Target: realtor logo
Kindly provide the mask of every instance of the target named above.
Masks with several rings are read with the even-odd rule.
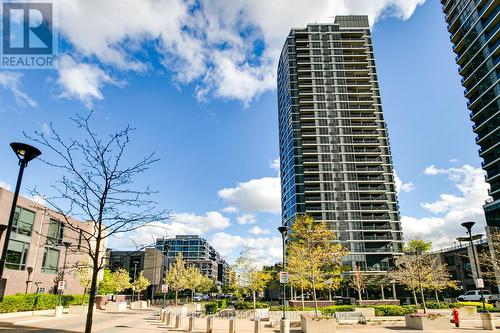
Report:
[[[56,68],[57,37],[55,32],[53,6],[51,2],[40,3],[30,2],[4,2],[2,5],[2,36],[1,59],[0,68],[5,69]]]

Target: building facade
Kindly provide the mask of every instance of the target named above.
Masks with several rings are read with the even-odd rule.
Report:
[[[333,24],[309,24],[306,28],[292,29],[286,40],[280,57],[277,76],[282,215],[282,223],[289,228],[298,214],[309,214],[317,220],[326,222],[330,228],[337,232],[337,240],[351,252],[343,261],[352,267],[358,266],[365,271],[381,272],[388,270],[392,256],[402,252],[402,235],[388,135],[383,116],[369,24],[367,16],[337,16]]]
[[[483,160],[482,165],[487,174],[485,179],[490,185],[490,194],[492,198],[485,203],[484,208],[488,227],[500,227],[500,102],[499,98],[500,88],[499,80],[500,76],[499,64],[500,60],[500,0],[441,0],[442,5],[448,29],[458,65],[465,96],[468,100],[467,106],[470,111],[470,119],[474,122],[473,129],[477,135],[476,142],[480,147],[479,154]]]
[[[59,278],[64,266],[64,259],[67,250],[67,257],[65,273],[66,288],[64,293],[71,294],[82,294],[85,289],[80,283],[77,276],[77,265],[87,265],[90,260],[83,248],[87,247],[82,242],[82,236],[75,230],[75,226],[80,226],[82,231],[89,233],[94,232],[91,224],[69,218],[73,227],[69,229],[65,224],[65,219],[55,212],[25,197],[19,196],[17,203],[10,240],[8,246],[4,275],[6,279],[5,295],[20,293],[52,293],[56,291]],[[13,193],[0,187],[0,224],[7,225],[13,198]],[[0,238],[0,248],[2,248],[5,241],[5,232]],[[104,254],[106,244],[103,242],[101,250]],[[63,246],[65,242],[69,243],[69,247]]]
[[[175,238],[157,239],[156,244],[156,248],[161,251],[162,251],[165,256],[165,266],[168,268],[175,260],[178,253],[182,253],[184,260],[188,265],[193,264],[197,266],[202,273],[215,281],[222,283],[226,280],[225,274],[226,270],[224,265],[225,263],[218,252],[204,239],[195,235],[177,235]]]

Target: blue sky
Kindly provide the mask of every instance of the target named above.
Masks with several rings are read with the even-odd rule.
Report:
[[[369,14],[373,25],[373,40],[384,111],[388,125],[395,169],[401,181],[400,208],[406,237],[421,236],[433,240],[435,246],[449,245],[461,232],[459,223],[469,218],[484,223],[481,205],[487,197],[485,185],[464,96],[439,2],[420,0],[389,0],[319,1],[314,9],[305,1],[285,2],[236,1],[228,5],[222,0],[209,3],[168,0],[160,3],[140,2],[127,8],[115,2],[61,1],[58,6],[61,38],[59,70],[0,71],[0,184],[13,186],[17,173],[16,159],[7,144],[13,141],[26,141],[22,131],[44,130],[51,121],[63,134],[71,135],[69,116],[95,109],[95,122],[100,133],[105,134],[130,124],[136,128],[130,150],[134,157],[154,150],[161,159],[148,174],[138,180],[141,185],[150,185],[159,191],[156,198],[161,206],[174,212],[173,220],[166,225],[153,225],[133,234],[110,240],[109,247],[116,249],[151,243],[152,237],[178,233],[201,233],[231,261],[245,245],[254,246],[259,260],[270,264],[280,256],[280,240],[276,228],[280,222],[278,172],[272,163],[278,156],[277,111],[275,85],[275,67],[280,48],[290,28],[316,21],[329,21],[335,14],[356,13]],[[27,170],[23,185],[24,193],[35,186],[48,193],[50,185],[61,175],[39,162],[33,162]],[[273,11],[284,15],[270,15]]]

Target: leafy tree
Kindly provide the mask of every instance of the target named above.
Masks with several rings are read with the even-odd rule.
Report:
[[[196,289],[198,291],[202,293],[207,293],[211,291],[215,284],[213,280],[207,276],[203,275],[202,276],[201,282]]]
[[[254,311],[256,308],[256,293],[263,291],[267,284],[272,278],[271,274],[268,272],[260,270],[254,258],[253,252],[253,248],[246,247],[240,254],[236,261],[234,266],[237,273],[240,286],[247,289],[251,291],[253,300],[253,305]]]
[[[99,135],[91,123],[93,113],[91,112],[86,116],[76,115],[73,119],[76,130],[71,131],[70,136],[66,137],[57,132],[51,123],[49,133],[43,131],[35,133],[34,137],[26,136],[46,149],[49,160],[42,160],[48,165],[59,170],[61,177],[52,187],[54,195],[43,197],[51,209],[62,217],[65,227],[72,230],[64,237],[79,243],[79,249],[91,259],[92,276],[89,295],[89,303],[85,326],[85,333],[90,333],[92,329],[95,298],[98,286],[98,274],[105,268],[103,258],[105,241],[120,234],[133,231],[152,222],[165,221],[168,217],[167,210],[156,211],[156,203],[150,198],[155,192],[148,187],[142,188],[133,185],[137,178],[159,160],[152,153],[134,162],[135,156],[129,156],[128,149],[132,128],[128,126],[109,135]],[[85,230],[69,216],[85,222],[91,227]],[[40,191],[34,190],[31,195],[41,195]]]
[[[164,280],[175,293],[175,304],[178,305],[178,292],[184,290],[188,288],[188,281],[187,283],[188,276],[186,266],[181,252],[179,252],[176,257],[175,263],[169,268],[168,273]]]
[[[440,300],[439,299],[438,292],[442,292],[444,290],[449,288],[458,290],[457,282],[453,280],[451,275],[446,264],[441,264],[437,257],[430,257],[429,260],[430,273],[428,274],[424,284],[424,288],[428,290],[434,291],[436,300],[439,304]]]
[[[342,257],[347,254],[340,244],[332,242],[335,240],[335,233],[327,228],[325,222],[318,222],[308,215],[303,215],[297,217],[292,226],[288,251],[288,256],[289,260],[302,260],[306,263],[305,278],[310,282],[313,294],[313,298],[316,316],[318,311],[316,291],[321,284],[325,281],[330,272],[340,269]]]
[[[191,290],[191,300],[194,301],[194,296],[195,292],[200,286],[203,282],[203,278],[204,276],[200,271],[195,265],[190,265],[190,266],[186,268],[186,273],[187,275],[185,288]]]
[[[308,266],[306,262],[300,258],[296,256],[288,256],[287,261],[287,270],[289,273],[289,284],[295,288],[301,290],[301,303],[303,309],[304,307],[304,295],[305,291],[311,288],[310,281],[308,277]]]
[[[85,296],[91,285],[92,277],[92,270],[90,264],[84,261],[81,261],[76,265],[76,269],[77,277],[81,286],[84,287],[84,291],[82,299],[82,305],[85,299]]]
[[[107,294],[111,294],[115,292],[115,283],[112,277],[112,273],[110,269],[105,269],[103,272],[103,279],[100,281],[99,286],[99,294],[103,295]]]
[[[143,271],[140,271],[140,272],[134,283],[132,285],[137,293],[138,295],[138,300],[140,300],[140,296],[141,292],[145,290],[149,287],[150,283],[150,281],[146,278],[144,276]]]
[[[115,292],[121,292],[132,287],[132,285],[130,281],[131,280],[129,272],[125,269],[121,268],[111,273],[111,276],[113,280],[114,284]]]
[[[358,299],[361,303],[362,299],[362,291],[364,290],[365,286],[365,280],[363,275],[360,269],[359,265],[356,265],[352,276],[351,277],[350,286],[354,288],[357,291],[358,295]]]
[[[499,228],[491,232],[489,240],[489,247],[488,251],[481,251],[478,255],[481,267],[483,271],[481,272],[483,277],[489,281],[494,285],[496,284],[497,278],[500,278],[500,233]]]

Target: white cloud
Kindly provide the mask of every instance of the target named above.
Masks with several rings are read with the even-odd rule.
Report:
[[[281,261],[282,250],[281,239],[280,237],[263,237],[251,238],[228,234],[224,232],[219,232],[214,235],[211,244],[225,257],[231,262],[235,260],[243,248],[247,246],[252,248],[254,257],[259,266],[267,265],[271,265],[277,262]]]
[[[153,243],[156,238],[167,237],[173,237],[177,235],[193,234],[202,236],[210,232],[223,230],[230,226],[230,220],[219,213],[215,211],[210,211],[203,215],[197,215],[193,213],[179,213],[173,214],[171,221],[165,223],[159,222],[152,223],[136,230],[123,236],[119,236],[112,239],[112,249],[133,249],[136,245],[149,245]]]
[[[228,206],[224,208],[220,211],[227,213],[235,213],[239,212],[239,211],[236,207],[232,206]]]
[[[278,158],[275,159],[269,162],[269,166],[270,168],[275,170],[279,172],[280,168],[280,159]]]
[[[237,222],[242,225],[249,224],[254,224],[256,221],[255,216],[251,214],[245,214],[237,217]]]
[[[104,97],[101,90],[104,84],[121,85],[122,83],[114,79],[96,65],[84,63],[78,63],[70,56],[64,55],[59,61],[59,77],[57,82],[63,90],[59,97],[71,99],[77,99],[81,101],[89,108],[91,108],[93,100],[102,100]]]
[[[404,183],[402,181],[398,175],[395,169],[394,170],[394,177],[395,185],[397,193],[400,193],[401,191],[406,192],[410,192],[414,190],[415,188],[414,184],[412,182]]]
[[[11,185],[6,182],[0,180],[0,187],[1,187],[9,191],[11,191]]]
[[[300,27],[312,22],[332,22],[332,16],[343,14],[368,14],[372,23],[384,16],[392,16],[407,20],[419,5],[423,4],[425,0],[316,0],[313,7],[308,0],[235,0],[231,1],[219,0],[201,2],[174,0],[155,1],[149,0],[127,2],[125,6],[121,0],[94,1],[84,0],[61,0],[59,5],[61,31],[80,56],[89,59],[97,59],[103,63],[125,72],[130,70],[144,72],[150,69],[149,54],[143,51],[144,44],[155,45],[161,63],[173,73],[176,80],[182,83],[194,83],[196,96],[202,99],[209,95],[240,100],[247,104],[254,98],[266,91],[275,89],[276,64],[282,46],[291,27]]]
[[[35,196],[27,197],[31,200],[42,206],[46,206],[47,204],[47,202],[45,198],[41,195],[33,195]]]
[[[18,72],[4,71],[0,71],[0,87],[11,91],[15,100],[17,105],[22,107],[27,106],[33,107],[37,106],[37,102],[33,100],[30,96],[25,93],[23,89],[21,80],[24,75]]]
[[[224,200],[231,205],[239,208],[248,213],[262,212],[279,213],[280,211],[280,182],[279,177],[266,177],[258,179],[253,179],[247,182],[239,183],[237,187],[231,188],[225,188],[218,191],[218,195]]]
[[[267,229],[263,229],[257,226],[255,226],[247,231],[250,233],[256,235],[260,235],[269,234],[270,232],[271,231]]]
[[[475,228],[475,232],[482,233],[485,222],[484,214],[482,206],[488,197],[487,191],[489,186],[484,180],[484,171],[479,168],[475,168],[469,165],[464,165],[458,168],[440,169],[432,165],[428,167],[424,170],[424,174],[431,176],[445,175],[453,184],[458,191],[458,194],[442,193],[437,201],[421,203],[422,207],[434,215],[433,216],[420,218],[405,216],[401,218],[404,233],[407,238],[417,235],[422,235],[433,242],[434,246],[440,246],[450,244],[456,237],[464,235],[465,230],[459,225],[463,222],[469,220],[479,222]]]

